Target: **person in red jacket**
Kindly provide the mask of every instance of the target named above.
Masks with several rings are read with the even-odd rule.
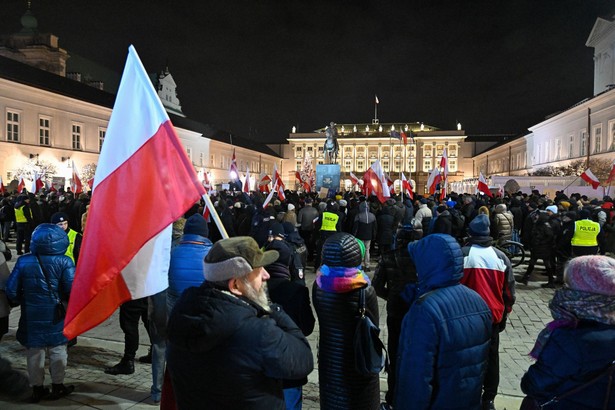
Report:
[[[492,314],[492,334],[489,349],[488,363],[483,384],[482,409],[487,410],[495,409],[494,402],[499,383],[499,334],[505,327],[507,315],[511,312],[515,299],[515,281],[511,264],[508,258],[499,250],[492,246],[493,240],[490,236],[490,225],[489,218],[485,215],[478,215],[469,224],[469,230],[470,237],[468,245],[462,248],[464,256],[464,273],[461,283],[478,293],[488,305]]]

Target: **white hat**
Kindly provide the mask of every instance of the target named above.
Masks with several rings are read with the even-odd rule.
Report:
[[[551,205],[546,207],[546,211],[549,211],[553,213],[553,214],[557,214],[558,212],[558,207],[555,205]]]

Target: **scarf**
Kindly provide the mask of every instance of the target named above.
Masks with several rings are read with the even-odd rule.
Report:
[[[538,336],[534,347],[530,353],[530,357],[537,360],[547,342],[554,331],[559,328],[576,328],[581,320],[588,320],[610,325],[615,325],[615,297],[567,288],[562,288],[555,292],[554,296],[549,305],[554,320],[546,325],[545,329],[542,330]]]
[[[316,280],[318,287],[327,292],[340,293],[345,293],[357,289],[365,287],[371,284],[369,277],[359,267],[330,267],[323,264],[316,273]]]

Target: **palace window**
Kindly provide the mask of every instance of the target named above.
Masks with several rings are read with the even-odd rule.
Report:
[[[202,151],[199,155],[199,164],[201,167],[205,166],[205,161],[204,157],[205,155]]]
[[[20,138],[20,113],[13,111],[6,111],[6,137],[7,141],[15,142],[19,142]]]
[[[430,172],[432,168],[432,163],[430,159],[427,159],[423,161],[423,171],[426,172]]]
[[[350,160],[345,160],[344,163],[344,167],[347,172],[353,171],[352,166],[352,161]]]
[[[98,131],[98,145],[99,153],[102,149],[102,148],[106,135],[106,129],[104,128],[99,128]]]
[[[561,138],[557,138],[556,141],[555,156],[555,160],[557,160],[561,159],[561,154],[562,142]]]
[[[448,156],[451,157],[456,157],[457,155],[457,146],[455,145],[449,145],[447,151]]]
[[[444,149],[444,145],[436,145],[436,156],[441,157]]]
[[[431,157],[432,155],[432,146],[430,145],[425,145],[423,148],[424,152],[424,156],[427,157]]]
[[[365,162],[362,160],[358,160],[357,163],[357,172],[361,172],[365,171]]]
[[[450,159],[449,162],[449,171],[452,172],[457,172],[457,161],[453,159]]]
[[[39,144],[42,145],[49,146],[50,144],[50,121],[52,121],[48,118],[40,117],[39,120]]]
[[[81,150],[81,132],[82,128],[80,124],[72,124],[71,130],[72,144],[72,149],[75,150]]]
[[[595,126],[593,130],[594,138],[594,153],[600,153],[602,150],[602,125],[600,124],[596,126]]]
[[[580,148],[579,155],[581,156],[585,156],[587,152],[586,150],[587,140],[587,135],[586,130],[581,130],[580,135]]]
[[[389,166],[389,161],[387,160],[383,160],[382,163],[382,167],[385,172],[389,172],[390,171]]]
[[[568,158],[572,158],[574,155],[574,147],[575,139],[574,135],[570,135],[569,138],[568,157]]]
[[[301,171],[302,167],[302,163],[301,161],[297,161],[296,164],[296,171]]]

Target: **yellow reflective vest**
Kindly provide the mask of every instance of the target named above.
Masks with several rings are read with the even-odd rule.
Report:
[[[598,244],[597,237],[600,232],[600,227],[599,223],[588,219],[583,219],[575,222],[575,228],[573,237],[571,241],[571,246],[597,246]]]
[[[336,231],[336,226],[339,219],[339,215],[336,214],[331,212],[324,212],[322,218],[323,218],[321,228],[322,231]]]
[[[16,222],[19,223],[26,223],[29,221],[28,220],[25,215],[24,211],[24,207],[27,205],[25,204],[18,208],[15,208],[15,214]],[[29,206],[26,211],[31,212],[29,208]]]
[[[65,254],[65,255],[69,257],[75,262],[73,252],[76,238],[78,233],[75,231],[71,229],[70,228],[67,234],[67,235],[69,239],[69,245]]]

